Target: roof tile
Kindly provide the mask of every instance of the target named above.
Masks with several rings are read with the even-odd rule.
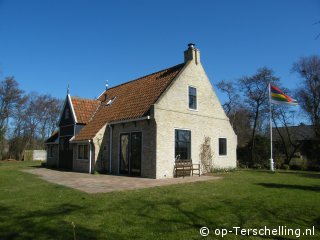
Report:
[[[173,67],[151,74],[106,90],[98,99],[101,103],[91,119],[86,126],[82,128],[78,135],[76,135],[74,141],[78,141],[92,139],[101,128],[106,124],[114,121],[127,120],[142,117],[146,115],[152,106],[166,89],[182,69],[185,64],[180,64]],[[107,106],[105,105],[112,98],[115,98],[111,105]],[[87,113],[86,117],[88,117],[89,113]]]
[[[87,99],[76,97],[71,97],[72,104],[74,109],[77,120],[77,123],[83,124],[87,124],[90,120],[92,116],[97,109],[100,103],[100,101],[99,100],[95,100]]]

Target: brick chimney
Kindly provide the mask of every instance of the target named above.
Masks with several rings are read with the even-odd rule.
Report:
[[[190,43],[188,44],[188,48],[185,52],[184,50],[184,61],[185,63],[189,61],[194,61],[196,65],[197,64],[200,63],[200,53],[199,49],[197,49],[196,50],[195,45],[194,43]]]

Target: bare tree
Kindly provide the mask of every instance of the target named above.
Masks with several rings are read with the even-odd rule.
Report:
[[[298,73],[302,80],[301,84],[299,88],[296,93],[300,105],[303,110],[307,115],[312,123],[315,127],[316,135],[320,136],[320,55],[312,55],[314,56],[300,58],[297,62],[293,64],[292,71]]]
[[[230,81],[221,80],[221,81],[216,84],[217,88],[221,91],[226,94],[228,99],[227,100],[223,105],[223,107],[225,111],[227,116],[229,117],[231,125],[233,126],[235,121],[235,118],[237,110],[237,106],[239,106],[239,100],[240,96],[237,94],[237,90],[234,83]]]
[[[245,147],[249,143],[252,131],[252,129],[250,125],[250,112],[245,108],[241,106],[236,108],[234,115],[234,121],[233,128],[237,136],[238,142],[238,147],[240,148]]]
[[[320,36],[320,33],[318,34],[317,35],[315,38],[316,41]],[[316,24],[320,24],[320,21],[318,21],[313,24],[315,25]]]
[[[1,160],[4,156],[5,152],[4,153],[4,148],[6,140],[6,136],[8,128],[9,123],[9,119],[14,116],[15,111],[16,107],[21,101],[23,93],[24,92],[20,89],[18,84],[13,77],[8,77],[1,81],[0,84],[0,158]]]
[[[4,79],[6,80],[1,81],[0,84],[0,129],[4,129],[8,126],[9,120],[9,119],[13,114],[16,107],[20,102],[22,98],[23,92],[19,87],[19,86],[18,82],[13,78],[15,77],[8,77]]]
[[[246,107],[251,115],[251,120],[252,128],[250,148],[250,164],[253,164],[254,160],[255,139],[258,127],[261,127],[265,119],[264,118],[266,115],[268,107],[268,87],[269,83],[276,83],[280,80],[273,75],[273,71],[265,67],[258,69],[257,73],[251,76],[246,76],[241,78],[239,82],[239,87],[243,94],[245,100],[244,100]]]
[[[33,107],[37,108],[33,110],[33,113],[36,120],[37,118],[38,124],[37,129],[37,133],[40,138],[41,141],[44,142],[45,138],[50,136],[50,135],[56,127],[59,115],[61,109],[62,101],[51,96],[47,94],[43,95],[37,95],[35,99],[32,103]]]
[[[23,150],[27,149],[31,150],[36,149],[44,149],[44,142],[45,138],[49,136],[53,131],[56,126],[58,119],[62,103],[62,101],[53,97],[49,95],[40,95],[36,93],[31,93],[25,97],[25,103],[17,106],[17,113],[14,118],[13,125],[13,129],[11,137],[9,143],[9,153],[12,158],[21,159],[22,154]]]
[[[290,130],[290,126],[292,126],[294,121],[295,116],[295,112],[291,110],[286,106],[282,105],[274,105],[272,109],[272,115],[273,125],[275,126],[277,135],[279,136],[279,139],[278,139],[281,144],[281,149],[285,155],[284,164],[289,165],[290,162],[292,158],[293,158],[297,151],[301,146],[302,142],[297,139],[296,134],[291,131]]]
[[[224,109],[237,136],[238,140],[238,147],[243,147],[247,145],[250,139],[250,135],[251,129],[249,115],[250,117],[250,112],[246,108],[243,103],[243,101],[240,96],[237,92],[239,92],[238,85],[231,81],[227,81],[223,80],[216,84],[217,88],[221,91],[227,95],[227,99],[223,106]]]

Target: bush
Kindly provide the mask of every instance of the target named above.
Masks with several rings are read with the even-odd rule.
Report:
[[[318,164],[314,164],[312,165],[308,165],[307,170],[312,171],[320,171],[320,165]]]
[[[308,160],[307,168],[306,166],[307,170],[312,171],[320,171],[320,163],[318,161],[314,160],[312,161],[311,159],[309,162]]]
[[[258,163],[256,163],[252,165],[252,168],[255,169],[262,169],[263,167],[263,165]]]
[[[248,165],[240,162],[238,160],[237,162],[237,166],[238,168],[247,169],[248,167]]]
[[[291,166],[290,164],[290,169],[293,170],[305,170],[304,166],[302,165],[292,164]]]
[[[226,172],[231,172],[236,171],[236,168],[213,168],[211,171],[211,173],[215,173]]]
[[[237,149],[237,153],[238,159],[240,164],[249,166],[250,167],[258,169],[265,168],[269,168],[269,140],[265,137],[260,135],[256,135],[255,140],[255,145],[254,150],[252,154],[253,159],[251,161],[251,149],[250,142],[245,146]]]
[[[285,170],[289,170],[290,168],[291,167],[287,164],[282,164],[280,168],[281,169]]]

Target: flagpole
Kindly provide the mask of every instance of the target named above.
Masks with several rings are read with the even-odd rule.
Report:
[[[272,139],[272,118],[271,101],[271,83],[269,83],[269,90],[268,88],[269,94],[269,109],[270,125],[270,170],[273,171],[274,171],[274,165],[273,158]]]

